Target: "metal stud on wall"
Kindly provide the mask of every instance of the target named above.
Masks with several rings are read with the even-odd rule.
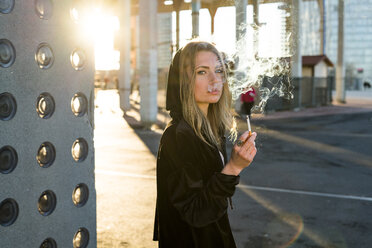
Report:
[[[82,26],[77,17],[79,0],[56,1],[52,0],[0,0],[0,189],[0,247],[96,247],[96,195],[94,179],[93,110],[94,89],[93,82],[94,70],[93,45],[81,35]]]

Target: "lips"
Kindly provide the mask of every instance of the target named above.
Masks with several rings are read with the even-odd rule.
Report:
[[[209,93],[209,94],[216,95],[217,95],[221,92],[218,90],[214,90],[210,92]]]

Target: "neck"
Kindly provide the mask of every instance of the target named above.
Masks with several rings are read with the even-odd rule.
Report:
[[[198,104],[199,107],[205,116],[206,117],[207,117],[209,104],[207,103],[202,103]]]

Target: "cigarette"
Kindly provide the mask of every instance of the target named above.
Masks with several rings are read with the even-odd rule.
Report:
[[[250,120],[248,114],[246,120],[247,118],[247,124],[249,133],[249,137],[250,137],[252,133],[251,130]]]

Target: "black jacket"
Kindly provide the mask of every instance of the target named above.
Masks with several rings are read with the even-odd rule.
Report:
[[[239,181],[239,176],[231,176],[220,173],[224,167],[217,147],[211,147],[199,139],[189,125],[182,119],[171,123],[164,132],[160,143],[157,161],[157,203],[154,233],[154,240],[159,240],[159,248],[224,248],[232,248],[236,247],[232,234],[227,214],[228,202],[227,198],[232,196]],[[227,163],[225,148],[222,152]]]
[[[239,176],[222,175],[223,163],[217,147],[211,147],[200,139],[182,117],[182,104],[180,100],[179,71],[179,60],[181,51],[177,51],[169,70],[166,107],[172,117],[172,121],[165,130],[160,142],[157,161],[157,197],[154,232],[154,240],[159,240],[159,248],[236,248],[232,234],[227,214],[228,198],[232,196],[239,181]],[[221,133],[224,161],[226,165],[226,148],[225,139]]]

